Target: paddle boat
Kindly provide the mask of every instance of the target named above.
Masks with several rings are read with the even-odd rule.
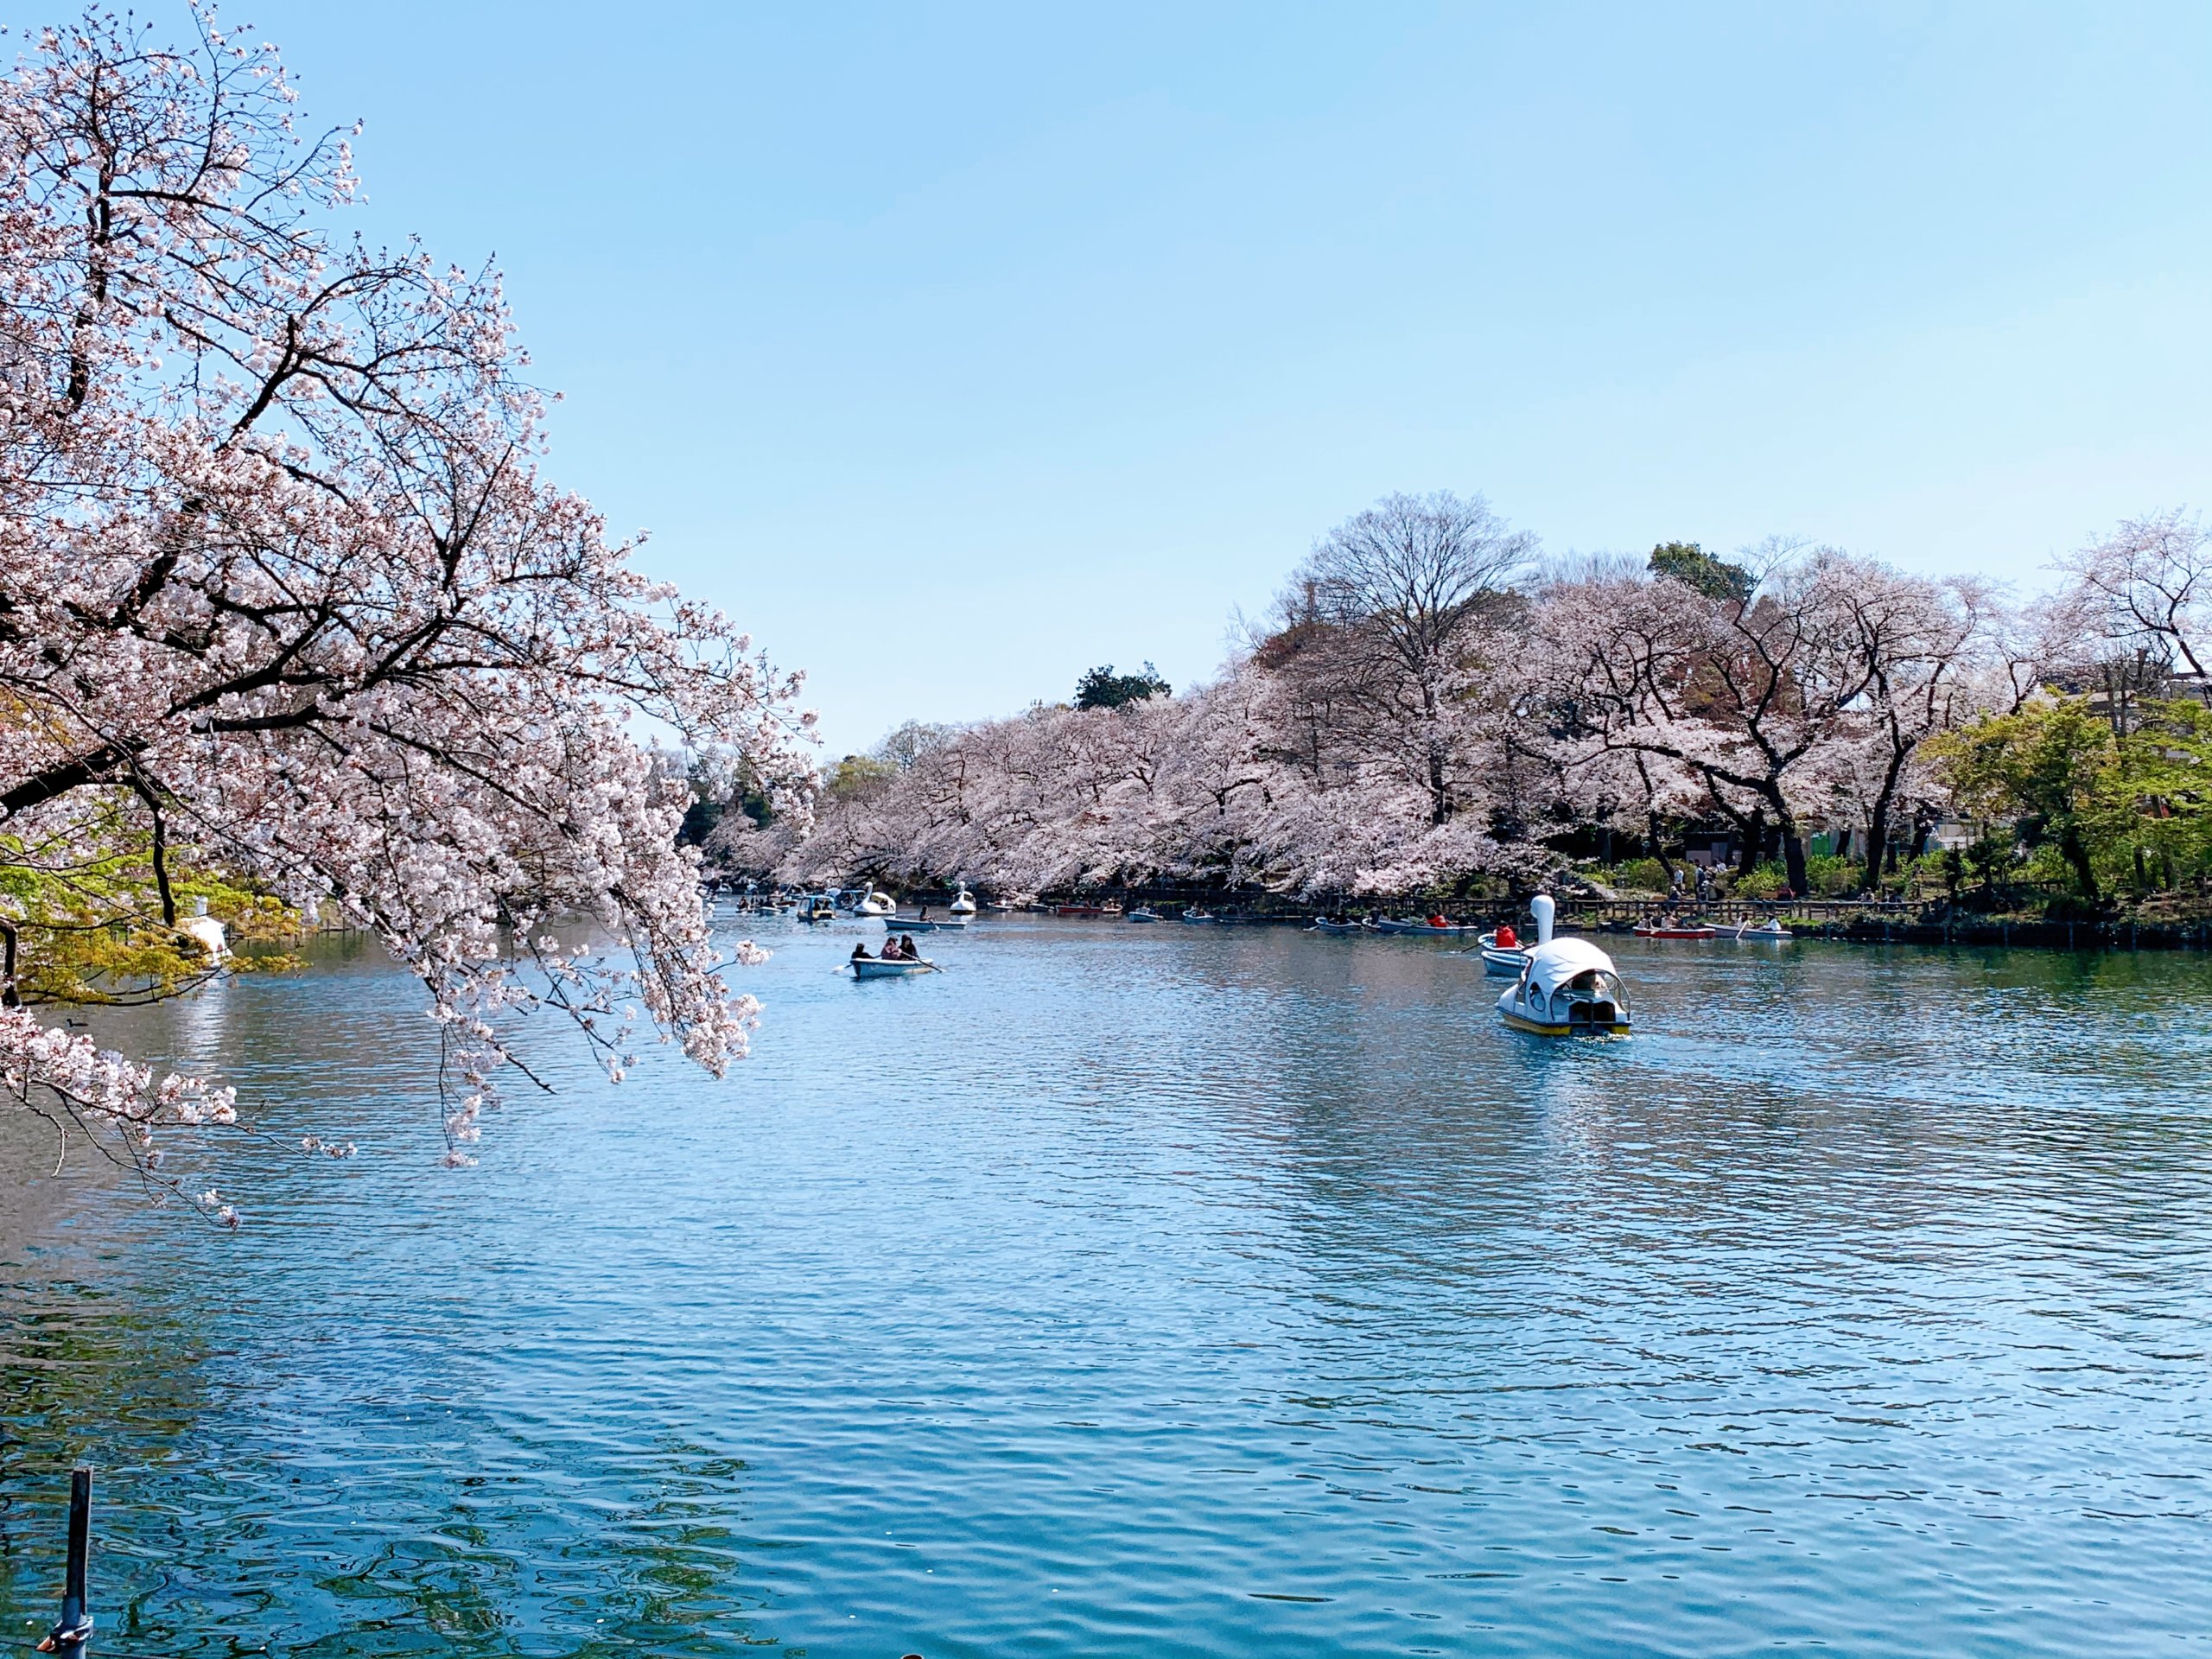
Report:
[[[1159,923],[1162,918],[1160,914],[1147,907],[1140,906],[1129,911],[1124,919],[1131,923]]]
[[[958,888],[956,895],[948,906],[949,913],[955,916],[971,917],[977,913],[978,906],[971,892],[963,885]]]
[[[1538,931],[1538,944],[1529,950],[1515,983],[1500,995],[1496,1006],[1502,1019],[1512,1029],[1545,1035],[1624,1035],[1630,1030],[1629,999],[1611,958],[1586,938],[1553,938],[1554,905],[1548,894],[1538,894],[1530,904]]]
[[[896,913],[896,902],[888,895],[871,886],[858,901],[855,906],[856,913],[865,916],[887,917]]]
[[[796,913],[798,921],[809,924],[833,922],[836,919],[838,912],[834,899],[827,893],[808,895],[802,899]]]

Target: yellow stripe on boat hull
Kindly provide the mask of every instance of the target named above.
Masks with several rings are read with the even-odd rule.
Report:
[[[1578,1034],[1626,1034],[1631,1027],[1624,1022],[1571,1026],[1561,1023],[1541,1023],[1516,1014],[1501,1010],[1501,1018],[1511,1028],[1527,1033],[1548,1036]]]

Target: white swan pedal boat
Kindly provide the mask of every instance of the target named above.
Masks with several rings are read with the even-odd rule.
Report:
[[[1625,988],[1610,956],[1584,938],[1553,938],[1554,905],[1549,896],[1539,894],[1530,906],[1538,925],[1539,943],[1530,950],[1516,982],[1499,996],[1496,1007],[1509,1027],[1542,1035],[1624,1035],[1630,1030],[1630,1010]]]
[[[949,913],[957,917],[973,917],[977,913],[978,906],[973,894],[964,885],[957,889],[956,896],[948,906]]]

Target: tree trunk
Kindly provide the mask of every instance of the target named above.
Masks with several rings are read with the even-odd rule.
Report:
[[[1738,820],[1743,842],[1738,861],[1738,874],[1750,877],[1756,870],[1761,861],[1766,840],[1766,823],[1764,810],[1758,810]]]
[[[2059,839],[2059,850],[2075,872],[2084,896],[2093,903],[2101,896],[2088,849],[2076,828],[2069,824]]]
[[[1888,795],[1885,794],[1874,803],[1866,832],[1866,852],[1860,892],[1871,892],[1878,886],[1885,849],[1889,847],[1891,803]]]
[[[1660,865],[1671,886],[1675,866],[1668,856],[1661,828],[1661,817],[1656,808],[1656,797],[1644,757],[1639,753],[1634,758],[1639,778],[1644,788],[1647,803],[1648,833],[1651,855]]]
[[[1808,877],[1804,840],[1785,799],[1782,798],[1778,785],[1768,798],[1767,805],[1773,817],[1781,845],[1787,885],[1794,894],[1802,897],[1808,893]]]

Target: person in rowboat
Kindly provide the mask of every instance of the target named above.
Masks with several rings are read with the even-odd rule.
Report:
[[[864,941],[856,944],[849,960],[855,962],[875,960],[871,955]],[[885,952],[887,956],[890,954],[890,946],[887,941]]]
[[[1518,949],[1517,935],[1510,923],[1501,924],[1496,930],[1494,937],[1496,948],[1505,950]]]

